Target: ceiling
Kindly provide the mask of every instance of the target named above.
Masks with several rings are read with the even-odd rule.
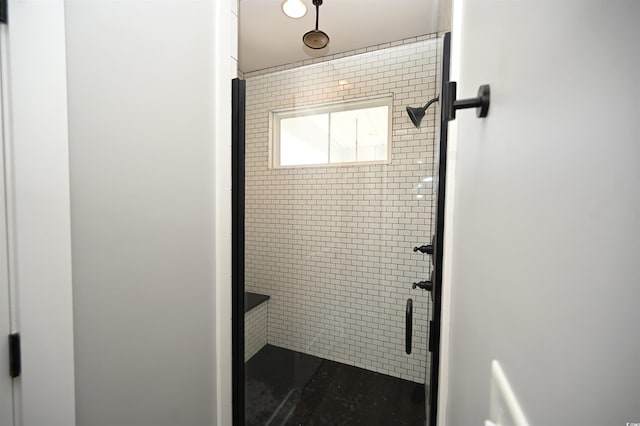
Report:
[[[282,11],[281,6],[284,0],[240,0],[239,19],[239,67],[241,71],[248,72],[321,56],[329,55],[430,33],[436,32],[438,23],[438,0],[325,0],[320,9],[319,29],[328,34],[331,41],[326,48],[319,50],[309,49],[302,44],[302,37],[306,32],[315,28],[315,7],[310,0],[303,0],[307,7],[307,15],[298,19],[288,18]]]

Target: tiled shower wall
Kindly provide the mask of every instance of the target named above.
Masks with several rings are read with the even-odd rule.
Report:
[[[412,247],[430,242],[432,233],[435,138],[435,112],[430,108],[420,129],[415,129],[406,114],[405,105],[417,106],[436,96],[437,46],[441,41],[433,36],[424,36],[313,61],[244,74],[247,81],[246,125],[246,290],[269,295],[268,343],[424,384],[427,359],[427,325],[430,306],[429,292],[410,289],[413,281],[428,279],[431,264],[428,256],[414,253]],[[387,164],[272,169],[268,163],[269,139],[269,110],[313,105],[393,93],[392,162]],[[414,300],[413,353],[405,354],[405,309],[407,298]]]
[[[267,344],[268,308],[268,301],[258,305],[248,312],[245,313],[245,324],[244,339],[245,347],[244,358],[245,362],[255,355],[259,350]]]

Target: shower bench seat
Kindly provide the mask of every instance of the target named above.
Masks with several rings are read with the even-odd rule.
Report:
[[[267,326],[268,304],[270,296],[251,292],[245,292],[245,331],[244,336],[245,344],[245,362],[247,361],[267,344]]]

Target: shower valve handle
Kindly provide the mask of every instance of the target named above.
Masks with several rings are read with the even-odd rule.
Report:
[[[423,245],[419,247],[414,247],[413,250],[414,252],[418,252],[419,251],[424,254],[433,254],[433,245],[429,244],[430,245]]]
[[[414,282],[412,285],[412,289],[416,289],[418,287],[423,290],[430,291],[432,291],[433,285],[431,281],[420,281],[418,282]]]

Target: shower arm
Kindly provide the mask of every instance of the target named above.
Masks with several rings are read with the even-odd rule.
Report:
[[[431,106],[434,103],[439,101],[439,96],[436,96],[436,97],[428,101],[423,108],[426,111],[430,105]]]

